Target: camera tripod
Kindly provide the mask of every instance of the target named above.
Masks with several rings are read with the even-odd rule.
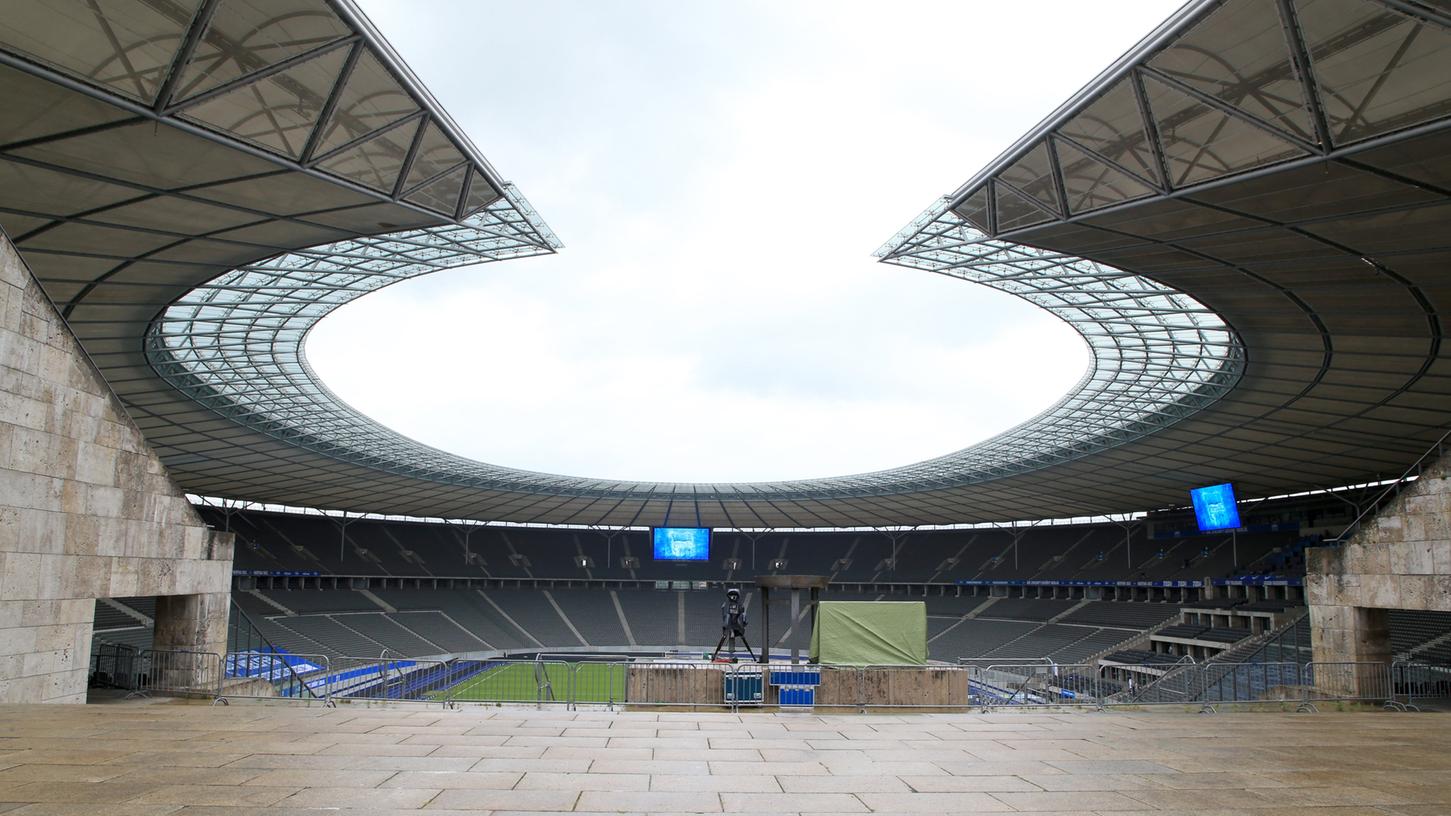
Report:
[[[757,660],[747,640],[743,629],[728,628],[724,629],[721,637],[710,658],[712,662],[716,662],[723,646],[729,641],[729,653],[730,659],[734,660],[736,654],[735,641],[738,637],[753,662]]]

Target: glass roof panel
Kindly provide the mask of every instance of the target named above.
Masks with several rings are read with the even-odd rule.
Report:
[[[984,186],[968,196],[956,210],[957,214],[978,229],[985,233],[990,233],[990,229],[988,213],[988,188]]]
[[[1308,142],[1316,140],[1299,77],[1294,70],[1285,31],[1275,4],[1261,0],[1229,0],[1150,60],[1148,65]]]
[[[1116,83],[1094,102],[1057,131],[1129,170],[1157,184],[1162,182],[1144,124],[1143,118],[1130,78],[1124,78]]]
[[[1333,138],[1339,145],[1428,121],[1451,113],[1451,31],[1397,14],[1382,6],[1360,0],[1297,0],[1301,25]]]
[[[206,125],[262,147],[296,158],[300,156],[345,61],[347,48],[338,47],[285,70],[201,101],[180,111],[180,116]]]
[[[403,188],[406,191],[463,161],[465,157],[437,125],[430,120],[423,135]]]
[[[1029,203],[1028,199],[1002,184],[994,184],[996,213],[998,232],[1003,232],[1042,223],[1050,219],[1050,215]]]
[[[400,173],[418,127],[418,121],[389,129],[318,164],[320,169],[349,179],[382,192],[391,193]]]
[[[472,173],[464,208],[464,215],[469,215],[497,200],[500,194],[476,168]]]
[[[173,99],[182,100],[354,33],[322,0],[290,0],[284,5],[263,0],[221,0],[183,73]]]
[[[1156,118],[1172,185],[1179,187],[1227,175],[1304,154],[1300,148],[1262,129],[1205,104],[1150,76],[1145,76],[1145,87],[1151,108]]]
[[[1062,140],[1055,140],[1055,146],[1067,196],[1069,213],[1076,214],[1153,194],[1154,190],[1140,180]]]
[[[417,103],[402,87],[376,56],[369,50],[361,55],[354,66],[340,95],[332,116],[326,125],[315,155],[322,155],[344,144],[415,113],[419,110]]]
[[[1001,172],[998,178],[1011,184],[1018,190],[1026,194],[1050,209],[1061,214],[1062,210],[1055,183],[1047,146],[1045,142],[1040,142],[1015,163]]]
[[[461,164],[453,170],[433,181],[426,184],[407,196],[406,200],[452,216],[458,203],[465,177],[469,168],[467,164]]]
[[[145,104],[153,101],[163,82],[201,0],[177,0],[164,4],[133,0],[107,0],[93,3],[86,0],[15,0],[5,3],[0,18],[0,44]]]

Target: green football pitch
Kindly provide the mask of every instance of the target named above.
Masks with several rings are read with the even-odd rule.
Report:
[[[435,699],[450,699],[468,702],[534,702],[540,700],[568,701],[573,687],[573,699],[580,703],[622,702],[625,695],[625,665],[594,662],[560,663],[538,663],[513,663],[490,668],[446,691],[435,692],[429,696]],[[541,687],[547,678],[548,688]]]

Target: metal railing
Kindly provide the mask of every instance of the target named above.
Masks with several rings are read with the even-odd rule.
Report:
[[[528,704],[539,706],[556,704],[570,706],[575,702],[575,666],[563,660],[456,660],[451,662],[444,678],[449,683],[435,699],[451,707],[459,703]]]
[[[1154,678],[1143,683],[1135,679],[1124,682],[1124,690],[1109,696],[1112,702],[1142,704],[1165,703],[1185,703],[1194,700],[1198,693],[1200,676],[1197,663],[1192,656],[1186,655],[1171,663],[1115,666],[1116,671],[1132,675],[1148,674]],[[1151,672],[1134,672],[1133,669],[1147,669]]]
[[[1420,710],[1421,706],[1435,702],[1444,707],[1451,703],[1451,666],[1446,666],[1400,660],[1391,665],[1391,686],[1392,698],[1387,701],[1387,707],[1402,710]]]
[[[101,643],[92,656],[89,681],[92,686],[107,687],[128,690],[134,689],[135,666],[138,650],[133,646],[122,644]]]
[[[367,657],[338,657],[331,660],[329,673],[324,682],[326,698],[333,703],[343,699],[362,701],[412,701],[441,702],[449,687],[447,668],[448,662],[437,660]]]
[[[184,650],[141,650],[133,664],[129,696],[142,696],[159,695],[209,698],[215,703],[227,703],[223,693],[223,684],[226,677],[222,655],[216,653]]]
[[[228,698],[248,698],[281,697],[316,701],[331,702],[327,680],[332,674],[330,656],[320,654],[282,653],[267,651],[232,651],[225,656],[226,683],[224,689]],[[269,693],[262,693],[263,687],[269,689]]]
[[[886,665],[844,666],[728,664],[663,660],[429,660],[405,658],[332,658],[310,655],[211,654],[183,652],[142,652],[132,677],[138,692],[223,696],[222,678],[231,675],[270,683],[278,699],[341,702],[408,701],[453,708],[476,705],[697,707],[739,709],[783,704],[878,709],[987,710],[1032,707],[1091,707],[1197,706],[1208,714],[1225,705],[1281,704],[1309,711],[1326,702],[1367,703],[1409,709],[1432,700],[1451,699],[1451,667],[1419,663],[1322,663],[1279,660],[1236,663],[1187,663],[1140,666],[1030,662],[957,665]],[[782,672],[810,676],[808,703],[798,694],[782,698]],[[1163,675],[1146,686],[1130,688],[1122,672],[1146,668]],[[269,696],[240,689],[230,696]]]
[[[756,690],[762,689],[760,665],[755,663],[719,664],[690,661],[651,661],[625,664],[625,703],[653,706],[725,706],[736,708],[742,705],[757,705]]]
[[[1405,487],[1413,475],[1419,477],[1428,460],[1435,461],[1445,452],[1448,442],[1451,438],[1451,429],[1448,429],[1397,478],[1369,503],[1363,507],[1354,519],[1334,538],[1325,540],[1324,545],[1338,545],[1346,543],[1359,529],[1362,523],[1369,517],[1377,514],[1387,501],[1393,501]]]

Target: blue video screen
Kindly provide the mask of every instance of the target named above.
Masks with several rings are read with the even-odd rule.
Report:
[[[1199,530],[1205,532],[1239,528],[1241,524],[1232,484],[1227,483],[1191,489],[1190,493]]]
[[[709,561],[710,528],[689,528],[661,527],[652,529],[654,560],[693,561]]]

